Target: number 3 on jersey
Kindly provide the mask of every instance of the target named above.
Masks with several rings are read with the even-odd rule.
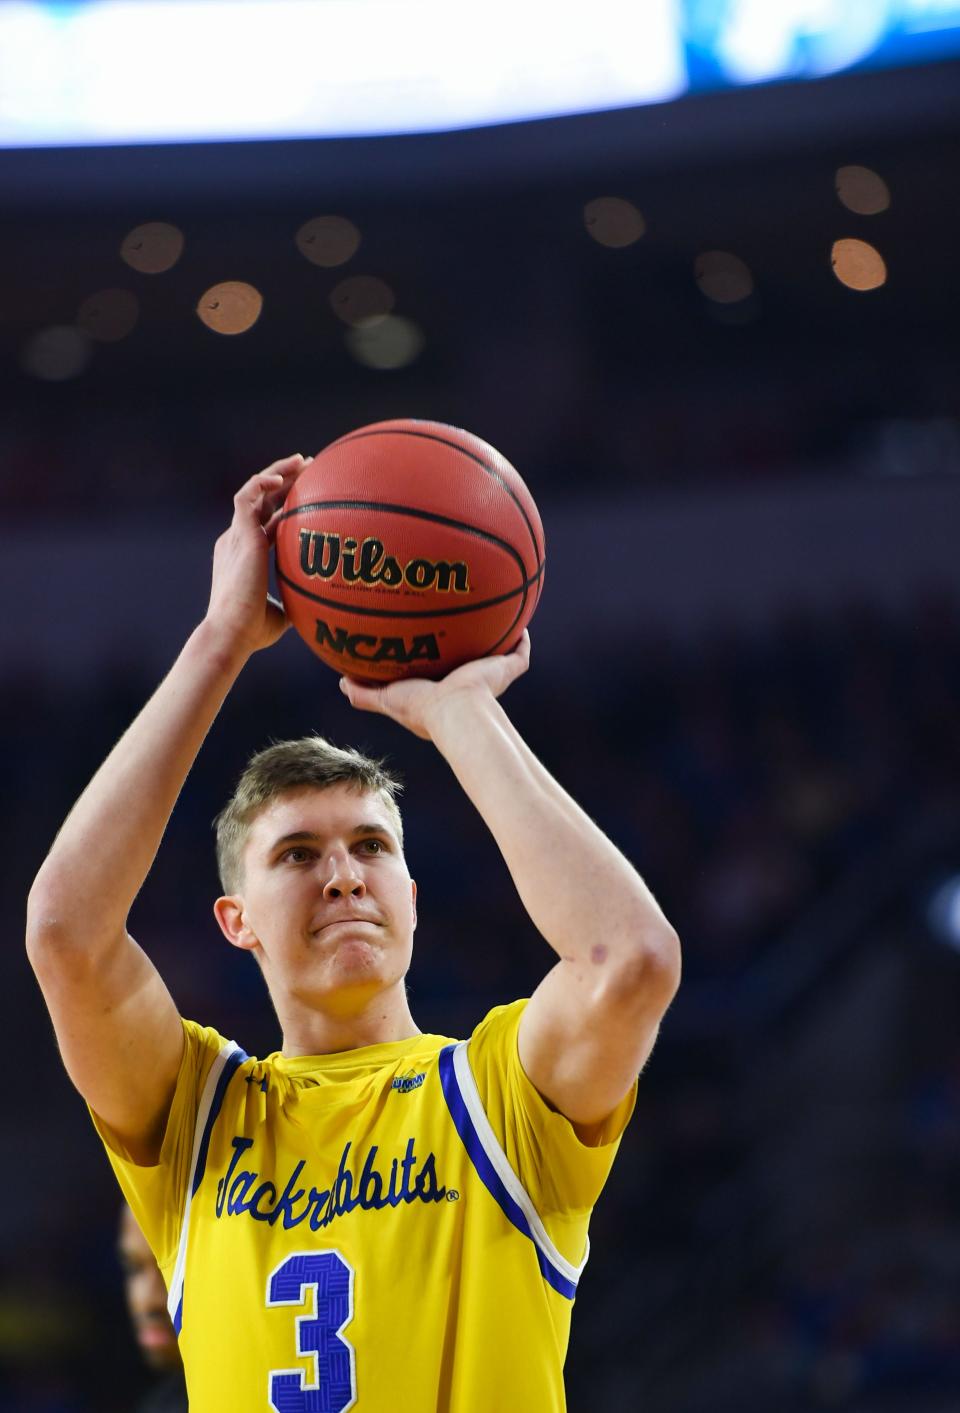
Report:
[[[303,1370],[272,1372],[269,1377],[270,1406],[277,1413],[345,1413],[356,1401],[354,1347],[341,1334],[353,1316],[353,1269],[336,1250],[297,1253],[285,1259],[269,1278],[267,1285],[267,1307],[305,1305],[312,1290],[314,1311],[296,1318],[298,1356],[312,1356],[314,1376],[308,1381]]]

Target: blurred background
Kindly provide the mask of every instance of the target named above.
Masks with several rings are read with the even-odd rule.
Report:
[[[65,812],[204,612],[211,548],[239,483],[268,461],[390,416],[427,417],[467,427],[498,446],[527,480],[546,523],[547,569],[530,673],[510,691],[509,710],[539,755],[638,865],[682,935],[686,968],[595,1223],[593,1253],[577,1302],[567,1377],[571,1413],[942,1412],[960,1404],[960,600],[960,199],[960,5],[944,0],[671,0],[567,6],[325,0],[108,2],[0,5],[0,648],[7,810],[0,897],[9,940],[0,953],[6,1070],[0,1215],[0,1410],[121,1413],[150,1386],[127,1326],[115,1249],[118,1196],[99,1144],[65,1075],[20,943],[26,891]],[[386,755],[407,780],[408,854],[422,900],[411,999],[421,1028],[462,1035],[496,1003],[529,992],[550,962],[484,829],[432,748],[378,719],[350,713],[331,674],[292,635],[246,670],[201,753],[131,922],[187,1013],[265,1054],[279,1038],[258,974],[223,945],[209,907],[218,890],[210,825],[249,754],[271,740],[315,730]]]

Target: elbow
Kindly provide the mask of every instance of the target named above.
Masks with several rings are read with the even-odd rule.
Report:
[[[49,858],[36,874],[27,896],[27,932],[37,934],[49,930],[58,930],[62,928],[62,920],[68,911],[63,880],[51,868]]]
[[[28,939],[51,929],[57,929],[65,912],[64,888],[47,858],[35,876],[28,893],[26,910]]]
[[[56,890],[46,885],[38,878],[28,896],[25,937],[27,957],[38,979],[53,971],[58,971],[80,960],[89,961],[91,953],[91,940],[77,924],[69,906]]]
[[[64,952],[70,945],[69,929],[64,923],[62,911],[51,896],[35,884],[28,898],[25,937],[27,955],[33,969],[38,973],[48,965],[51,957]]]
[[[31,888],[27,901],[25,938],[27,957],[42,986],[44,978],[68,975],[79,977],[88,975],[108,962],[127,939],[126,918],[109,900],[101,900],[95,906],[86,898],[78,899],[69,878],[45,877],[42,868]]]
[[[681,979],[681,949],[678,935],[668,924],[653,931],[645,931],[627,951],[617,968],[616,991],[621,999],[648,1012],[652,1009],[664,1013],[676,995]]]
[[[26,947],[29,958],[33,962],[34,954],[42,948],[45,938],[59,926],[56,906],[41,885],[39,874],[28,895],[26,913]]]

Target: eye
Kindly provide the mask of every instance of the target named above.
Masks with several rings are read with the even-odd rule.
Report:
[[[370,838],[362,841],[361,848],[368,850],[374,854],[379,854],[385,852],[385,846],[381,840],[374,838]]]
[[[304,862],[312,857],[311,851],[302,846],[294,846],[282,852],[281,861],[290,862],[294,864]]]

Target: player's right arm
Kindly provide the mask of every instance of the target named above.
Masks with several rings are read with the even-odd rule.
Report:
[[[27,950],[50,1013],[68,1075],[91,1107],[139,1163],[156,1162],[182,1055],[183,1031],[177,1008],[157,969],[127,931],[127,916],[151,866],[182,785],[226,695],[252,652],[276,642],[287,626],[282,610],[267,597],[269,551],[284,498],[305,464],[301,456],[280,460],[247,482],[235,498],[233,521],[215,545],[210,607],[163,682],[102,765],[70,812],[35,880],[28,901]]]

